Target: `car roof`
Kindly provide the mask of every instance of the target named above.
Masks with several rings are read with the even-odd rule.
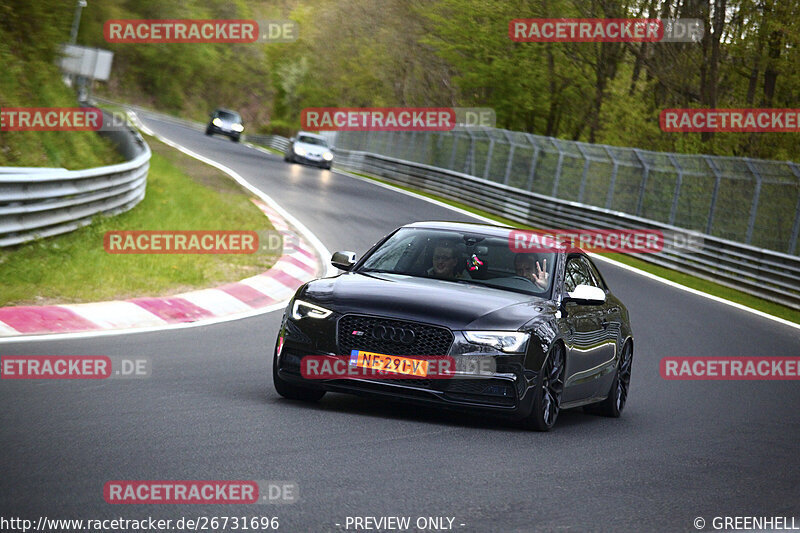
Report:
[[[298,136],[302,135],[316,138],[325,140],[325,137],[319,134],[312,133],[304,131],[300,131],[297,133],[297,137]]]
[[[509,235],[511,231],[515,229],[510,227],[487,224],[468,223],[445,221],[421,221],[408,224],[402,227],[429,229],[441,229],[459,231],[472,231],[489,235],[504,237]]]
[[[500,237],[508,237],[512,231],[528,231],[524,229],[511,227],[488,224],[469,223],[446,221],[420,221],[401,226],[405,228],[436,229],[459,231],[464,232],[468,232],[472,231],[481,234]],[[570,248],[569,254],[577,254],[586,256],[585,252],[577,248]]]

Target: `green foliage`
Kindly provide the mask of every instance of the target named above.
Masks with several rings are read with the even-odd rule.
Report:
[[[617,0],[587,2],[579,0],[511,0],[499,3],[480,0],[303,0],[266,1],[190,0],[181,3],[155,0],[108,0],[90,2],[84,11],[78,43],[103,47],[115,52],[113,79],[99,89],[114,97],[203,120],[211,109],[222,106],[240,110],[250,131],[278,131],[297,126],[302,108],[324,106],[478,106],[495,108],[499,127],[584,141],[650,149],[797,160],[798,146],[796,134],[686,134],[661,132],[657,119],[662,109],[680,107],[797,107],[800,77],[800,0],[726,0],[721,27],[714,30],[715,9],[722,9],[722,1],[682,2],[675,0]],[[707,33],[703,43],[514,43],[507,34],[511,19],[554,17],[690,17],[703,19]],[[292,19],[299,23],[300,38],[290,44],[111,44],[104,41],[102,30],[107,19],[206,18]],[[1,6],[6,50],[17,40],[36,33],[38,43],[65,41],[71,16],[71,2],[14,0],[15,7]]]
[[[257,130],[257,133],[262,134],[269,134],[287,137],[292,137],[300,128],[300,122],[291,122],[280,119],[273,119],[269,124],[260,126]]]
[[[14,0],[0,5],[0,63],[2,70],[0,77],[0,107],[71,107],[76,105],[73,91],[62,83],[60,71],[55,63],[59,44],[68,40],[71,9],[62,2]],[[0,132],[0,166],[37,166],[76,169],[107,165],[122,160],[111,145],[93,132]]]

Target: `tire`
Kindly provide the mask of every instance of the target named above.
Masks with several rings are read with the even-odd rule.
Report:
[[[633,356],[632,344],[628,341],[624,346],[609,392],[605,400],[597,403],[588,405],[584,407],[584,411],[588,413],[614,418],[620,417],[626,403],[629,389]]]
[[[548,431],[555,425],[560,409],[560,402],[564,384],[565,360],[565,351],[563,346],[559,343],[552,348],[540,372],[536,383],[533,409],[529,416],[521,422],[525,429],[540,431]]]
[[[232,142],[238,143],[240,140],[240,138],[238,137],[231,137]]]
[[[211,136],[212,134],[211,130],[207,128],[205,132],[206,137],[207,136]]]
[[[277,361],[277,350],[273,358],[273,383],[278,394],[287,399],[296,400],[312,403],[320,400],[325,395],[326,391],[317,389],[313,389],[295,385],[284,380],[278,376]]]
[[[332,166],[333,165],[329,165],[322,167],[327,170],[331,170]]]

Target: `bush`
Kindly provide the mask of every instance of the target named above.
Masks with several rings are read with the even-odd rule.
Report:
[[[292,137],[296,132],[300,130],[300,125],[296,123],[292,123],[279,119],[271,120],[269,124],[257,126],[257,133],[264,134],[279,135],[285,137]]]

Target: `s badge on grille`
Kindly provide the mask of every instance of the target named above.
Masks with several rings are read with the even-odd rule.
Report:
[[[365,333],[363,331],[353,330],[351,334],[355,336],[363,336]]]

